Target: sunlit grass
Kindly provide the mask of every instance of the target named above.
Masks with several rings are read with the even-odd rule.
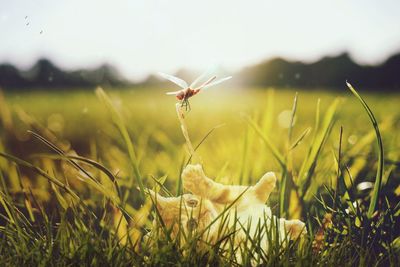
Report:
[[[233,246],[223,253],[221,243],[210,245],[204,252],[196,249],[200,237],[190,239],[186,248],[179,247],[178,241],[159,238],[156,245],[147,243],[140,238],[152,228],[151,219],[158,216],[150,212],[151,200],[143,197],[143,188],[158,186],[174,195],[181,192],[180,172],[190,158],[176,115],[174,99],[164,95],[162,90],[144,88],[135,90],[97,91],[98,99],[93,92],[76,91],[56,93],[43,92],[6,94],[1,113],[0,170],[2,177],[0,200],[2,219],[0,249],[4,263],[71,265],[84,263],[94,265],[134,265],[213,264],[230,265],[235,263]],[[198,95],[191,102],[192,110],[185,115],[185,123],[198,159],[211,177],[228,184],[251,184],[266,171],[277,172],[279,183],[268,204],[273,208],[273,212],[287,218],[302,218],[307,224],[309,235],[301,242],[295,242],[283,251],[273,239],[271,248],[261,260],[270,265],[346,265],[395,264],[399,257],[399,213],[398,176],[399,154],[398,133],[400,114],[397,108],[400,95],[363,95],[379,124],[387,163],[378,189],[357,190],[357,185],[366,181],[375,181],[375,174],[380,165],[376,158],[375,131],[361,106],[345,87],[340,94],[321,91],[299,92],[295,101],[295,92],[290,90],[217,90]],[[243,248],[242,257],[247,265],[255,262],[250,253]],[[231,242],[232,233],[224,232],[221,236],[221,242]],[[254,241],[250,251],[259,251],[260,247]],[[376,212],[367,211],[373,201]],[[342,143],[338,139],[341,126],[343,130]]]

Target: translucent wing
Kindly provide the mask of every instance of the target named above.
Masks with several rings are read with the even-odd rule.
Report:
[[[222,78],[218,80],[211,82],[204,86],[202,89],[206,89],[210,87],[214,86],[223,82],[232,78],[232,76],[227,76],[229,77]]]
[[[179,89],[178,91],[168,92],[165,94],[170,95],[175,95],[179,93],[180,91]]]
[[[212,75],[215,71],[216,67],[211,67],[201,75],[198,77],[190,84],[190,88],[194,89],[199,84],[203,82],[204,84],[204,80]]]
[[[174,83],[183,89],[184,89],[188,88],[188,84],[183,80],[177,77],[167,74],[159,72],[158,74],[165,79],[166,79]]]
[[[212,82],[216,79],[216,76],[214,76],[210,78],[200,86],[197,88],[196,89],[196,90],[204,88],[206,86]]]

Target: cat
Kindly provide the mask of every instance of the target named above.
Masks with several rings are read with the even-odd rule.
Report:
[[[305,224],[299,220],[287,220],[273,216],[270,208],[265,204],[276,185],[276,175],[272,172],[268,172],[262,176],[260,180],[253,186],[229,185],[224,185],[216,182],[206,176],[201,165],[187,165],[182,173],[183,188],[191,193],[176,197],[164,197],[159,194],[149,190],[151,196],[156,205],[158,214],[166,228],[171,230],[171,237],[174,238],[183,230],[186,235],[192,232],[203,233],[208,242],[217,242],[220,237],[220,224],[224,223],[225,228],[235,230],[235,242],[237,246],[246,241],[246,236],[254,237],[260,233],[261,225],[265,225],[260,245],[265,252],[268,248],[268,235],[264,232],[277,228],[279,232],[274,234],[274,238],[279,238],[279,242],[285,244],[290,239],[297,239],[306,233]],[[227,220],[223,220],[224,216]]]

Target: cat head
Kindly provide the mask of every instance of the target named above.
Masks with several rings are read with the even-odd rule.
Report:
[[[149,190],[150,195],[155,205],[157,212],[159,218],[165,226],[167,230],[171,230],[171,237],[175,237],[179,231],[179,222],[181,228],[186,234],[190,232],[199,232],[205,229],[218,215],[213,203],[210,201],[191,194],[184,194],[178,197],[164,197],[157,193],[151,190]],[[154,223],[156,223],[155,219]]]

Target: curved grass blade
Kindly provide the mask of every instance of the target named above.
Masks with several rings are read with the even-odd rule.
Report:
[[[297,147],[310,132],[311,131],[311,127],[309,127],[305,129],[299,136],[293,144],[289,147],[289,151],[292,150]]]
[[[334,199],[333,208],[336,209],[337,202],[340,197],[339,192],[340,183],[342,175],[341,169],[342,151],[342,144],[343,130],[343,126],[341,126],[340,129],[339,141],[338,156],[336,161],[337,163],[337,170],[336,185],[334,195]]]
[[[296,92],[293,103],[292,111],[291,116],[290,123],[288,131],[288,141],[290,142],[292,137],[292,133],[294,124],[294,121],[297,109],[298,95],[298,93]]]
[[[18,165],[16,168],[17,172],[17,176],[19,183],[21,189],[24,197],[24,201],[25,207],[28,212],[29,217],[32,222],[35,222],[35,219],[33,211],[31,202],[27,194],[27,191],[22,180],[20,169],[19,170]]]
[[[45,178],[50,182],[61,188],[70,195],[79,203],[84,207],[96,218],[98,218],[81,199],[73,190],[55,178],[51,176],[41,169],[35,166],[30,163],[18,158],[8,154],[1,152],[0,151],[0,156],[12,161],[21,166],[27,167]]]
[[[315,134],[315,138],[310,149],[307,157],[303,163],[299,173],[299,181],[300,193],[303,198],[311,185],[311,179],[317,165],[318,158],[322,149],[322,148],[330,133],[334,123],[335,122],[337,107],[339,103],[339,99],[335,99],[333,103],[329,107],[323,119],[322,123],[320,127],[318,125],[319,131]]]
[[[264,134],[260,128],[256,123],[256,122],[247,116],[245,118],[246,120],[249,124],[255,131],[260,137],[264,142],[268,148],[272,153],[275,158],[278,162],[282,168],[286,168],[284,158],[266,134]]]
[[[139,170],[138,161],[136,156],[134,147],[126,127],[123,121],[122,117],[113,105],[110,99],[101,87],[96,88],[96,94],[100,100],[106,107],[109,111],[111,115],[111,118],[113,122],[117,127],[126,145],[131,165],[132,165],[135,178],[138,185],[139,185],[141,198],[144,200],[145,198],[145,193],[143,184],[142,177]],[[127,195],[123,198],[126,199]]]
[[[100,192],[108,199],[113,202],[116,206],[123,214],[127,218],[132,218],[130,214],[126,209],[126,207],[121,205],[121,201],[122,195],[116,179],[114,175],[106,167],[95,161],[84,157],[78,156],[73,156],[67,155],[63,156],[55,155],[40,154],[36,154],[32,156],[64,160],[72,159],[74,160],[81,161],[96,168],[104,173],[111,181],[115,187],[116,193],[117,195],[112,191],[106,189],[101,183],[94,179],[92,179],[96,182],[89,182],[92,180],[87,180],[88,184],[92,186]]]
[[[0,178],[2,186],[3,187],[1,191],[0,189],[0,203],[3,207],[4,210],[7,215],[8,216],[4,218],[7,218],[11,223],[15,223],[14,217],[9,207],[8,198],[9,197],[3,176],[1,170],[0,171]],[[4,190],[4,194],[3,191],[3,190]]]
[[[45,138],[38,134],[32,131],[28,130],[28,133],[30,133],[39,140],[48,146],[59,154],[63,157],[73,166],[78,170],[83,172],[86,176],[94,182],[98,184],[99,182],[93,177],[84,169],[81,166],[71,159],[67,157],[67,155],[63,150],[59,148],[54,144],[49,141]]]
[[[84,157],[80,156],[76,156],[70,155],[60,156],[48,154],[35,154],[34,157],[44,157],[54,159],[58,159],[65,160],[66,158],[69,159],[80,161],[89,165],[99,170],[105,174],[114,185],[119,198],[121,198],[121,192],[116,178],[108,168],[97,162],[91,159]]]
[[[289,206],[288,200],[289,201],[291,189],[289,185],[294,184],[292,181],[292,175],[293,155],[292,150],[288,149],[286,154],[285,161],[285,167],[282,174],[281,183],[279,190],[280,216],[284,216]],[[287,143],[286,147],[288,147],[291,142],[295,116],[296,114],[298,98],[298,93],[296,92],[293,102],[289,128],[288,129],[288,136]],[[291,205],[297,205],[294,201]]]
[[[371,218],[376,208],[380,192],[383,174],[384,166],[384,152],[382,140],[378,124],[373,113],[367,104],[364,100],[353,87],[350,83],[346,81],[347,86],[353,94],[360,102],[366,111],[374,127],[377,141],[378,149],[378,165],[375,182],[371,200],[369,208],[367,214],[367,216]]]
[[[196,150],[201,146],[203,142],[205,142],[207,138],[211,135],[213,131],[219,128],[224,126],[226,124],[222,124],[215,126],[206,133],[206,134],[196,146],[194,149],[194,151],[198,151]],[[194,155],[190,155],[185,165],[186,167],[189,164],[193,156]]]

